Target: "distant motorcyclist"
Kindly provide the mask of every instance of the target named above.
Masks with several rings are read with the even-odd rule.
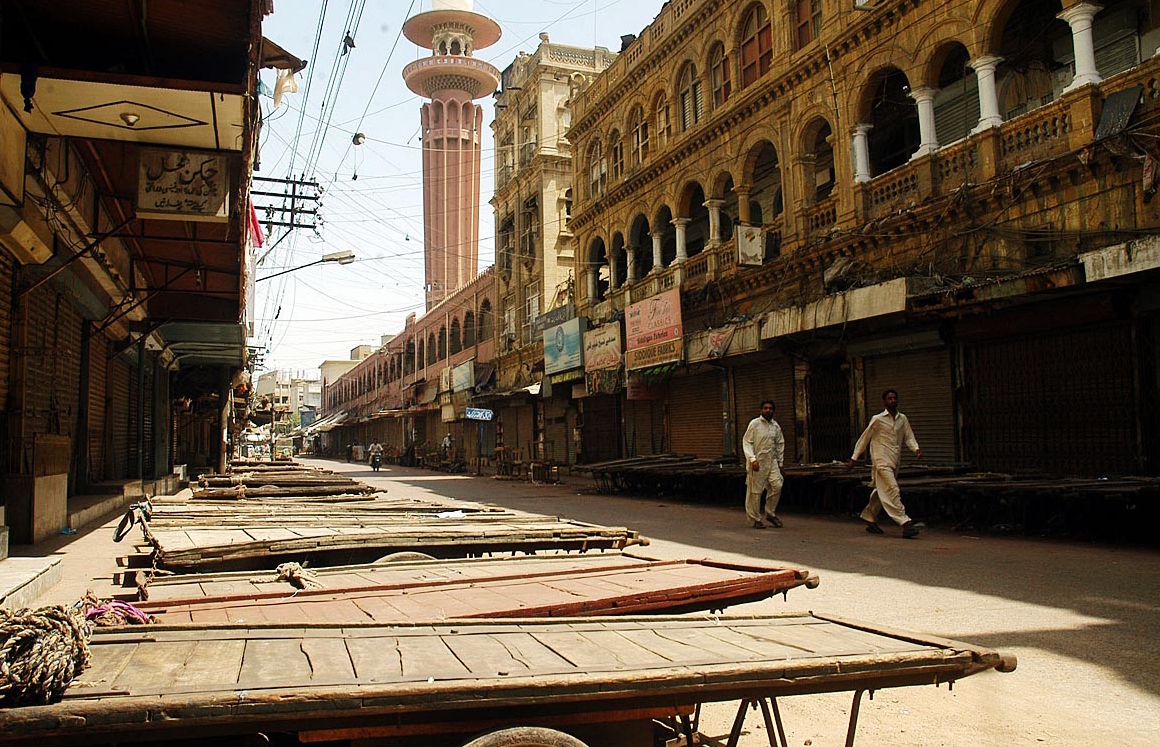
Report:
[[[369,462],[373,470],[377,471],[382,464],[383,450],[381,445],[375,438],[372,442],[368,449],[369,457]]]

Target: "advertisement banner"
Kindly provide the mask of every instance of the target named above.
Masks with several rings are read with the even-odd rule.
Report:
[[[581,368],[583,364],[582,336],[587,327],[587,317],[578,317],[544,330],[543,339],[545,374],[551,374]]]
[[[626,367],[629,371],[647,368],[667,363],[680,362],[683,357],[683,338],[678,337],[676,339],[636,349],[626,350],[625,359]]]
[[[679,288],[673,288],[669,290],[629,306],[625,310],[625,333],[626,351],[675,340],[680,340],[682,336],[682,324]]]
[[[229,221],[229,198],[230,180],[226,156],[190,150],[141,149],[137,198],[137,216],[162,220],[184,220],[224,222]]]
[[[621,328],[619,320],[588,331],[584,333],[584,362],[586,371],[606,370],[619,368],[623,361]]]

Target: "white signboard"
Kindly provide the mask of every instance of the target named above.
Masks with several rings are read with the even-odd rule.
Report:
[[[181,151],[144,149],[141,151],[137,199],[137,213],[139,217],[169,220],[190,220],[214,222],[226,222],[229,218],[229,175],[225,156],[197,151]]]
[[[465,418],[469,420],[490,421],[494,418],[494,412],[489,409],[468,407],[465,411]]]

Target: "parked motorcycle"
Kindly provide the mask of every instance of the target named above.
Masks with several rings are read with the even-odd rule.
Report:
[[[379,471],[382,464],[383,458],[381,452],[376,452],[371,455],[370,460],[370,465],[373,471]]]

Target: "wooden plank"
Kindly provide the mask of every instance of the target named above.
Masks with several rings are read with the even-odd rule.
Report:
[[[296,638],[259,637],[249,639],[246,644],[244,656],[238,676],[238,687],[244,689],[254,689],[284,687],[292,684],[299,686],[313,682],[313,669],[309,658],[304,651],[302,641]]]

